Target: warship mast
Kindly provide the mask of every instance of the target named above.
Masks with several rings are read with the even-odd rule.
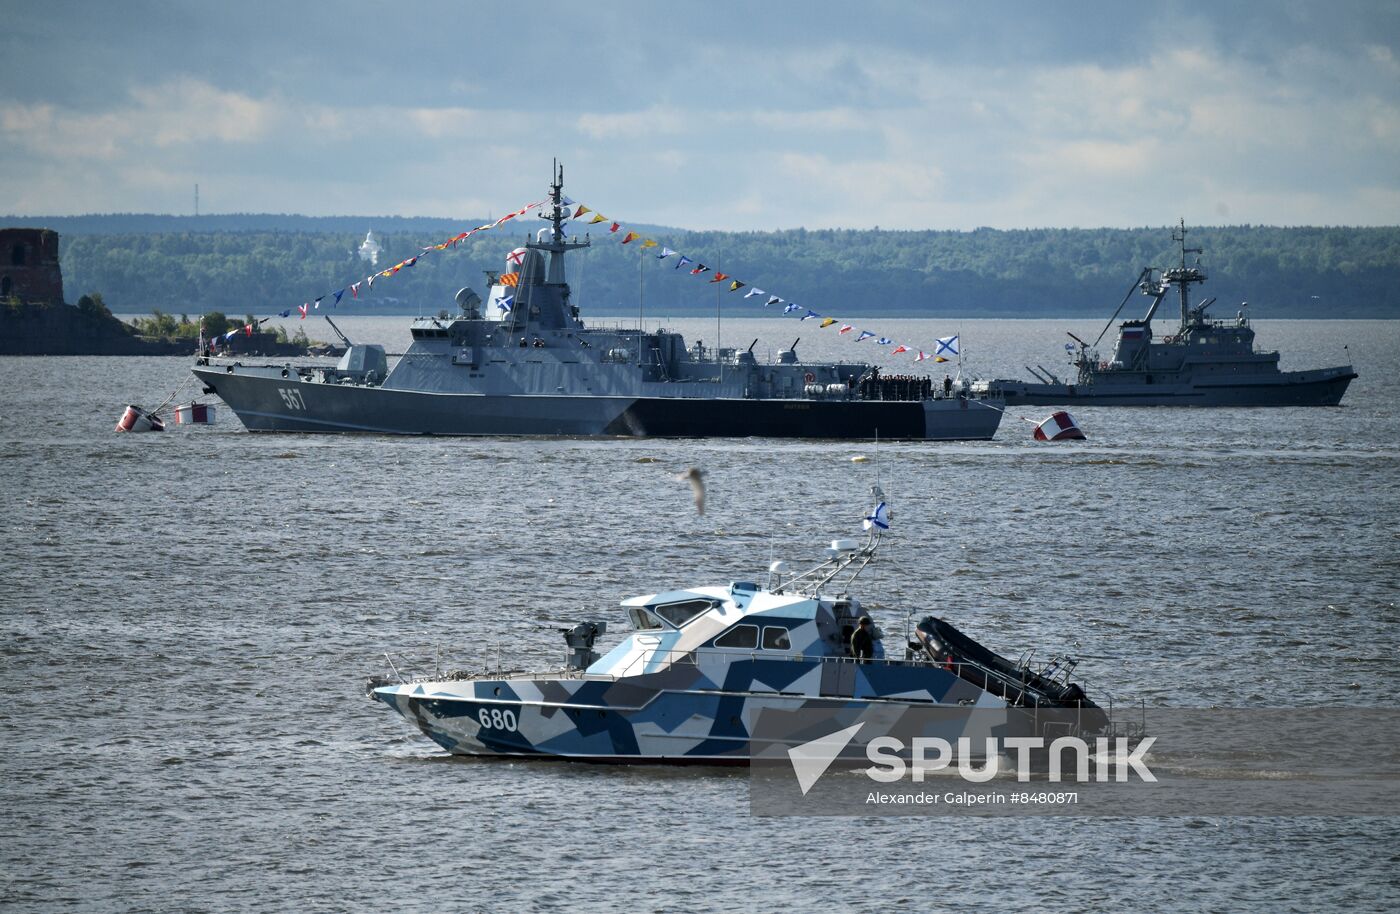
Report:
[[[590,247],[590,240],[569,242],[565,240],[563,224],[567,218],[562,192],[563,180],[563,166],[555,159],[553,180],[550,186],[550,205],[547,211],[538,215],[550,223],[552,229],[549,242],[527,241],[525,247],[549,253],[545,283],[562,285],[566,283],[564,265],[564,253],[569,250]],[[564,293],[565,305],[569,304],[567,288]]]

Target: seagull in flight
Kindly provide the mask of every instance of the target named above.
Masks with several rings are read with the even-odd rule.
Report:
[[[699,515],[703,516],[705,512],[706,487],[704,481],[705,472],[701,468],[693,467],[675,477],[679,481],[689,481],[692,490],[696,508]]]

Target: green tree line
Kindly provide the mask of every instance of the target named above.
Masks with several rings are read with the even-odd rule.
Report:
[[[735,233],[656,229],[645,236],[773,294],[833,316],[878,312],[916,316],[1011,317],[1105,315],[1116,307],[1143,266],[1170,266],[1179,259],[1168,227],[1127,229],[1053,229],[949,231],[803,230]],[[356,253],[364,234],[346,231],[246,230],[78,234],[63,238],[63,267],[69,287],[101,290],[108,306],[119,312],[278,313],[362,279],[372,270]],[[1191,229],[1187,246],[1204,248],[1199,264],[1210,279],[1201,295],[1216,296],[1225,311],[1248,299],[1255,317],[1400,317],[1400,228],[1228,226]],[[635,313],[640,298],[652,315],[714,310],[717,300],[727,309],[763,313],[761,303],[671,268],[676,259],[661,261],[605,232],[593,234],[594,247],[568,257],[576,302],[593,314]],[[453,249],[422,255],[416,265],[361,291],[359,302],[346,293],[340,307],[367,313],[451,308],[456,289],[467,285],[484,294],[483,269],[505,270],[505,254],[529,237],[519,232],[481,232]],[[451,235],[415,225],[411,230],[375,232],[383,247],[378,270],[396,263]]]

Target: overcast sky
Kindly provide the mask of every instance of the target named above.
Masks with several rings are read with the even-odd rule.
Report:
[[[1400,2],[1379,2],[1129,3],[766,2],[762,3],[464,2],[73,2],[7,0],[0,35],[0,213],[53,215],[104,212],[190,213],[198,181],[202,212],[479,216],[502,213],[540,197],[554,156],[564,161],[570,195],[616,219],[695,228],[1141,226],[1171,223],[1400,224]]]

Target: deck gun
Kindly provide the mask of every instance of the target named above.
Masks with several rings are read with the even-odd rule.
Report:
[[[593,648],[596,638],[606,632],[606,622],[583,621],[570,628],[560,630],[570,651],[567,661],[568,669],[585,670],[599,659],[599,655]]]

